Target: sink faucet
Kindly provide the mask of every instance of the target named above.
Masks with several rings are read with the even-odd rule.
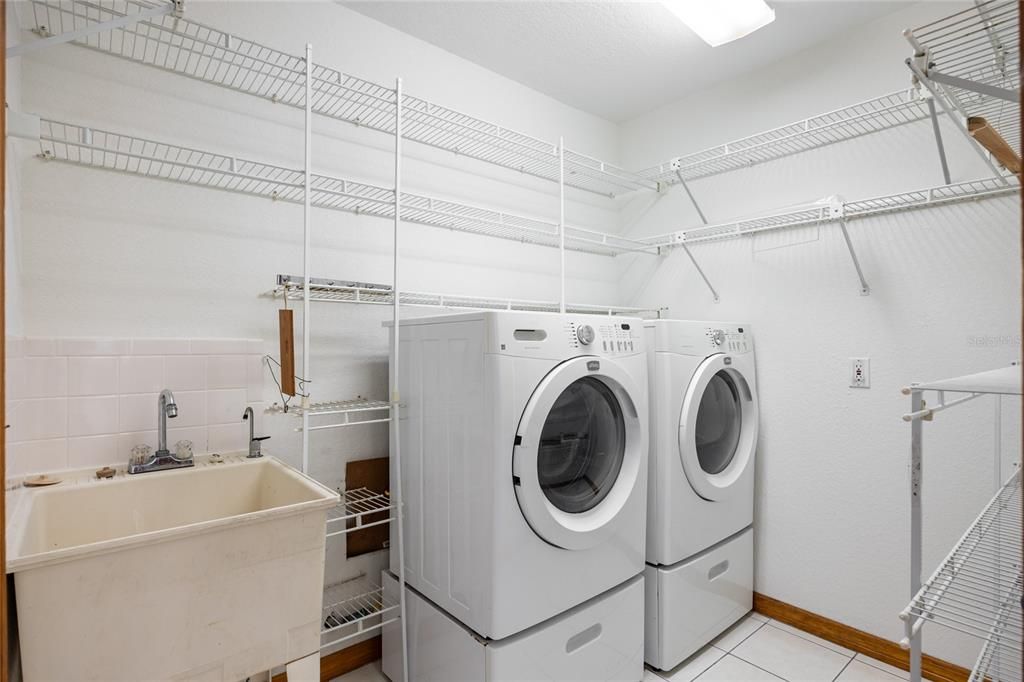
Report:
[[[266,436],[254,437],[254,413],[251,407],[246,407],[242,418],[249,422],[249,458],[255,458],[262,457],[261,446],[261,442],[270,438],[270,436]]]
[[[158,425],[158,448],[147,460],[142,461],[131,459],[128,466],[128,474],[134,474],[194,466],[194,460],[191,456],[180,459],[169,451],[167,447],[167,419],[178,417],[178,408],[172,392],[168,389],[164,389],[159,395],[157,419]]]

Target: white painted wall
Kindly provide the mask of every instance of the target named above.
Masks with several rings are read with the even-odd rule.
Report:
[[[908,603],[909,499],[908,488],[909,426],[899,419],[910,405],[899,389],[909,383],[994,368],[1020,358],[1020,197],[858,220],[849,229],[872,292],[862,297],[840,230],[831,225],[693,246],[693,253],[722,297],[717,305],[681,250],[655,263],[639,257],[617,260],[623,289],[638,305],[668,304],[673,318],[738,320],[750,325],[755,335],[761,407],[756,516],[756,590],[894,641],[903,637],[897,614]],[[625,124],[622,145],[625,166],[637,168],[900,88],[910,81],[902,61],[909,52],[899,32],[955,10],[956,4],[916,5],[829,43]],[[942,183],[929,123],[920,123],[690,184],[710,222],[718,222],[840,193],[851,200]],[[925,427],[925,567],[931,572],[993,492],[993,399],[986,399],[943,413]],[[700,224],[680,187],[658,200],[638,199],[623,215],[630,235],[658,234]],[[933,627],[925,628],[925,651],[970,667],[980,645]],[[954,182],[981,177],[986,170],[949,125],[944,123]],[[1007,400],[1002,411],[1006,460],[1019,459],[1019,400]],[[871,389],[848,389],[849,357],[871,357]]]

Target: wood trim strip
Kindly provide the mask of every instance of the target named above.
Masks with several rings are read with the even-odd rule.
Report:
[[[909,670],[909,652],[904,650],[896,643],[759,593],[754,592],[754,610],[761,614],[862,654],[905,670]],[[970,675],[970,671],[962,667],[925,654],[922,661],[922,673],[925,678],[939,682],[966,682]]]
[[[382,657],[382,637],[379,635],[323,657],[320,662],[320,682],[328,682],[335,678],[357,669]],[[284,673],[274,676],[272,682],[287,682],[287,675]]]
[[[6,194],[6,87],[7,81],[6,70],[6,26],[7,2],[0,0],[0,52],[4,57],[0,70],[0,91],[4,96],[4,106],[0,107],[0,132],[4,133],[0,147],[0,408],[2,412],[0,434],[0,530],[0,566],[3,570],[0,578],[0,682],[8,682],[10,660],[8,622],[8,604],[5,549],[6,545],[6,401],[5,387],[6,357],[6,252],[5,236]]]

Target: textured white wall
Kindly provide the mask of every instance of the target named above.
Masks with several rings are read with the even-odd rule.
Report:
[[[716,305],[683,252],[674,252],[659,263],[637,258],[617,260],[624,291],[638,304],[669,304],[672,318],[738,320],[751,325],[755,338],[761,408],[756,515],[756,590],[895,641],[903,636],[897,613],[908,603],[909,499],[908,488],[909,426],[900,420],[910,401],[899,392],[907,383],[995,368],[1020,358],[1020,197],[858,220],[848,226],[872,293],[863,297],[840,231],[834,226],[815,227],[693,246],[693,253],[722,297]],[[899,31],[956,10],[956,4],[934,4],[914,7],[846,35],[844,39],[804,53],[625,125],[622,145],[626,167],[639,167],[900,88],[910,81],[902,61],[908,51]],[[916,124],[691,184],[692,190],[712,223],[839,194],[852,200],[942,183],[929,123]],[[925,426],[925,567],[929,574],[993,493],[993,399],[984,399],[944,413]],[[657,234],[700,224],[682,191],[676,187],[658,200],[637,199],[624,215],[632,235]],[[925,629],[925,651],[971,667],[979,644],[933,626]],[[984,176],[986,170],[949,125],[944,124],[954,182]],[[1005,460],[1019,459],[1019,400],[1004,403]],[[849,357],[871,357],[871,389],[848,389]]]

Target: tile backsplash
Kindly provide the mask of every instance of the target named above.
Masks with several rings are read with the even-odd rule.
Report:
[[[248,424],[241,419],[245,406],[252,406],[256,417],[256,431],[260,433],[263,410],[263,341],[254,339],[174,339],[26,338],[8,340],[7,379],[7,477],[50,471],[127,462],[132,447],[141,443],[156,448],[157,398],[163,387],[174,391],[179,416],[168,420],[168,445],[173,452],[177,440],[191,440],[195,453],[238,451],[247,448]]]

